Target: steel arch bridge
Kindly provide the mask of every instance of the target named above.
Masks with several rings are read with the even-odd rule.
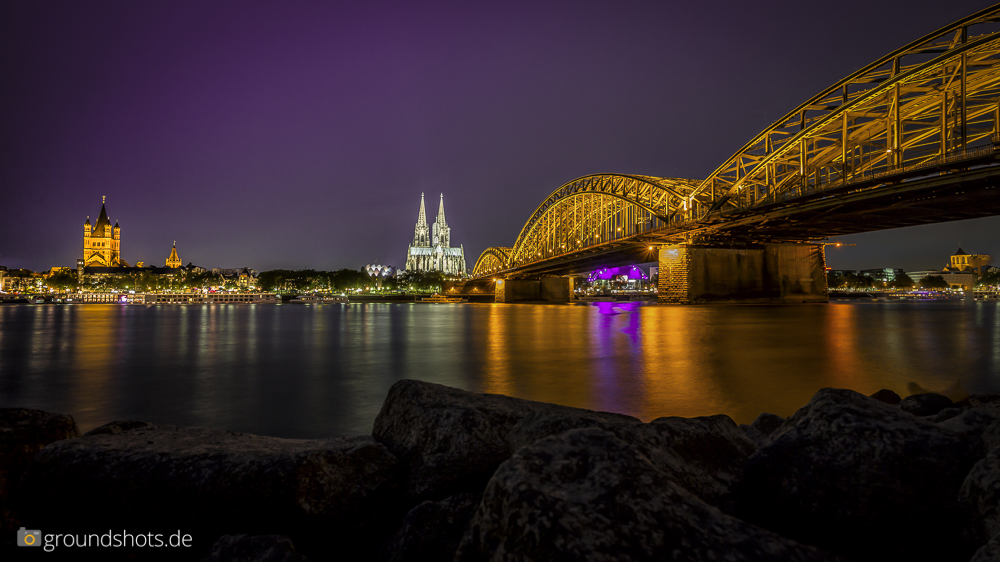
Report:
[[[597,260],[628,254],[632,260],[651,244],[683,240],[698,236],[746,236],[800,240],[821,239],[832,235],[1000,214],[1000,166],[1000,8],[1000,4],[962,19],[891,52],[811,97],[753,138],[702,181],[619,174],[590,175],[571,181],[552,192],[528,219],[512,248],[490,248],[478,259],[473,277],[581,271]]]

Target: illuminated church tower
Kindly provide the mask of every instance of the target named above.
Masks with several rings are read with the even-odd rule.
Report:
[[[464,249],[461,245],[456,248],[450,246],[450,227],[446,224],[443,199],[443,193],[440,199],[438,213],[432,228],[428,228],[425,209],[424,196],[422,192],[419,211],[413,241],[409,247],[405,270],[419,272],[440,271],[448,275],[464,276],[466,272],[466,264],[464,256]]]
[[[182,263],[177,253],[176,244],[175,240],[170,256],[166,260],[164,265],[168,268],[177,268],[181,267]]]
[[[117,222],[112,227],[105,208],[105,197],[102,196],[102,208],[96,224],[92,227],[88,216],[84,226],[84,267],[118,267],[122,265],[120,254],[120,228]]]

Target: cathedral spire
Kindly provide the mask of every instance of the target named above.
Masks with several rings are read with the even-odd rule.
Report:
[[[419,247],[430,247],[430,242],[429,229],[427,224],[424,197],[424,194],[422,192],[418,218],[418,220],[415,226],[414,237],[412,246]]]
[[[441,224],[442,226],[447,224],[446,222],[445,215],[443,199],[443,192],[440,197],[440,201],[437,216],[435,222]]]
[[[421,195],[421,199],[418,217],[417,226],[427,226],[424,198],[424,194],[422,191]]]

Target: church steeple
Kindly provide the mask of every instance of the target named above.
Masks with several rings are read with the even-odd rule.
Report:
[[[175,241],[170,255],[166,261],[165,266],[169,268],[177,268],[181,267],[182,263],[178,256],[176,246],[176,241]]]
[[[424,194],[422,192],[417,222],[415,226],[415,232],[412,246],[417,247],[430,247],[430,242],[429,231],[426,219],[426,215],[424,198]]]
[[[120,233],[121,229],[117,222],[112,226],[106,208],[106,197],[102,196],[102,209],[92,229],[89,216],[84,224],[83,259],[86,267],[117,267],[121,265],[120,244]]]
[[[443,226],[447,225],[445,217],[445,213],[443,199],[443,192],[440,197],[439,207],[435,223],[439,223]]]
[[[421,198],[418,216],[417,226],[427,226],[426,216],[424,196],[424,193],[421,193]]]
[[[443,199],[443,192],[440,198],[438,213],[432,228],[432,242],[434,246],[450,247],[450,229],[447,225],[445,215]]]

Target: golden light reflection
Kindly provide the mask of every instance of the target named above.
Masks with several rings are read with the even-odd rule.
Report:
[[[88,327],[83,330],[76,330],[73,348],[73,361],[77,375],[73,381],[71,398],[72,402],[79,405],[75,416],[79,427],[83,428],[99,423],[100,413],[105,409],[110,398],[113,378],[112,367],[117,358],[115,342],[120,320],[120,305],[94,304],[72,308],[78,322]]]
[[[637,303],[596,303],[586,305],[477,304],[431,306],[414,304],[153,306],[89,305],[65,307],[0,307],[0,406],[31,407],[74,415],[83,432],[113,419],[137,419],[294,437],[323,437],[368,433],[390,386],[400,378],[413,378],[469,390],[633,415],[647,421],[662,416],[730,415],[737,422],[748,423],[763,411],[789,416],[822,387],[835,386],[867,393],[886,387],[905,395],[909,381],[933,390],[947,389],[960,373],[967,392],[1000,392],[1000,304],[884,303],[779,306],[641,306]]]

